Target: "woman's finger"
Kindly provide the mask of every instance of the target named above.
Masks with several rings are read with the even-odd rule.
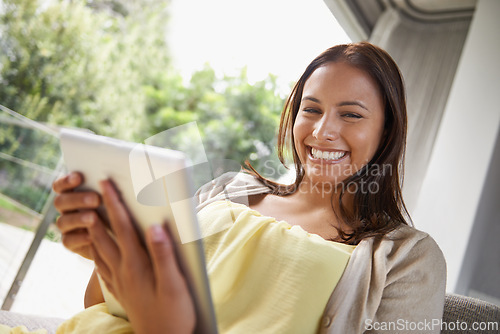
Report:
[[[55,197],[54,202],[54,206],[59,212],[64,213],[74,211],[81,209],[96,209],[101,204],[101,200],[98,194],[94,192],[79,192],[63,193]]]
[[[110,181],[107,180],[100,183],[103,202],[106,208],[111,228],[116,238],[117,243],[124,256],[127,255],[135,255],[135,253],[141,246],[141,244],[136,230],[133,225],[128,211],[119,196],[113,185]]]
[[[152,225],[146,232],[146,243],[152,260],[153,270],[157,283],[175,291],[179,288],[181,284],[184,284],[184,280],[176,259],[174,246],[172,242],[172,239],[165,227],[158,225]]]
[[[111,285],[110,283],[113,279],[111,271],[105,262],[94,247],[91,247],[91,253],[95,263],[96,269],[99,275],[103,281],[107,282],[107,285]]]
[[[59,178],[53,182],[53,190],[57,193],[61,193],[72,190],[81,184],[83,180],[83,176],[80,173],[74,172]]]
[[[120,251],[115,241],[108,232],[101,220],[99,220],[89,226],[87,230],[88,230],[92,243],[95,252],[99,257],[105,263],[107,267],[112,268],[118,269],[121,258]]]
[[[88,210],[84,211],[65,214],[57,218],[56,225],[62,234],[71,232],[73,230],[83,229],[89,227],[94,223],[99,220],[99,218],[96,212],[92,210]]]
[[[78,250],[81,250],[82,248],[90,246],[92,242],[86,229],[79,229],[62,235],[62,239],[61,240],[63,245],[68,249],[73,252],[78,253]]]

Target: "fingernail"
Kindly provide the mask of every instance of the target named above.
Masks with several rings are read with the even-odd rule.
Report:
[[[84,203],[88,205],[97,205],[97,199],[95,195],[86,195],[84,198]]]
[[[151,239],[154,242],[166,242],[167,240],[167,238],[165,232],[161,226],[159,225],[154,225],[149,228]]]
[[[79,180],[79,176],[75,173],[70,173],[68,181],[69,179],[70,184],[77,184]]]
[[[109,194],[109,181],[107,180],[103,180],[99,181],[99,187],[101,191],[102,194]]]

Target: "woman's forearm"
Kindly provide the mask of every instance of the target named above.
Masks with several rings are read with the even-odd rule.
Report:
[[[94,270],[90,279],[85,293],[84,300],[84,304],[85,308],[104,302],[104,298],[96,272]]]

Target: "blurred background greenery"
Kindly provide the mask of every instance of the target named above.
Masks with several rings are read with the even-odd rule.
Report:
[[[237,76],[218,76],[209,64],[192,75],[190,79],[183,78],[172,64],[166,35],[169,19],[169,0],[0,0],[0,104],[30,119],[52,128],[60,126],[84,128],[102,135],[140,142],[160,132],[196,120],[209,159],[231,159],[241,164],[248,158],[256,168],[261,170],[277,163],[273,150],[275,146],[275,135],[284,99],[278,92],[276,77],[270,75],[260,81],[250,84],[244,67]],[[51,171],[56,169],[60,154],[56,140],[51,135],[13,121],[3,114],[0,123],[0,192],[12,199],[21,210],[40,213],[50,189]],[[190,142],[184,138],[178,142]]]

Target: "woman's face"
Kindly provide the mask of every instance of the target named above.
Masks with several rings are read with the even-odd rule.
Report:
[[[336,63],[331,62],[324,65],[315,70],[305,83],[300,106],[293,129],[295,148],[305,171],[304,179],[314,183],[329,183],[334,185],[352,175],[370,161],[376,152],[384,132],[384,107],[382,95],[375,81],[365,72],[357,68],[342,62]]]

